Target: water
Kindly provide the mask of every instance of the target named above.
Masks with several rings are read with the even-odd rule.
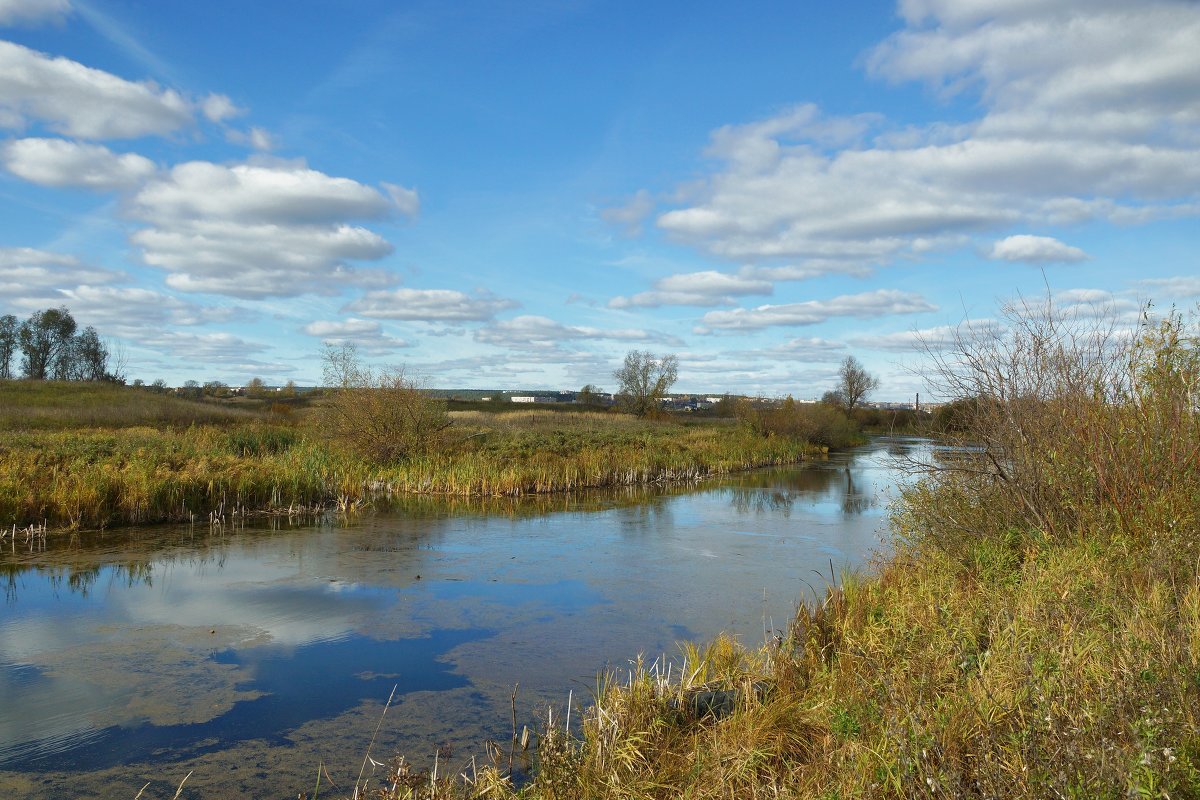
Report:
[[[860,566],[883,542],[888,489],[898,477],[892,456],[923,444],[882,438],[866,448],[796,468],[757,471],[691,487],[445,505],[422,497],[390,511],[353,519],[265,523],[259,528],[154,528],[52,538],[43,550],[6,542],[0,561],[5,600],[0,621],[0,796],[132,797],[149,781],[144,797],[170,797],[190,770],[184,795],[293,797],[312,786],[321,763],[339,787],[352,786],[389,696],[394,696],[371,753],[379,761],[401,751],[421,765],[439,749],[441,766],[463,771],[489,738],[506,742],[511,734],[512,692],[517,685],[518,724],[532,724],[549,704],[565,706],[569,692],[585,703],[598,672],[638,655],[676,655],[676,642],[729,632],[752,644],[785,627],[796,605],[827,585],[831,571]]]

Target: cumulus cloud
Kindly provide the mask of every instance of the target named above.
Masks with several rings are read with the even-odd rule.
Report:
[[[352,219],[385,217],[396,209],[381,191],[346,178],[332,177],[298,163],[266,161],[229,166],[197,161],[182,164],[144,184],[130,200],[128,213],[150,225],[130,237],[141,249],[145,262],[168,271],[167,285],[182,291],[201,291],[239,297],[288,297],[308,293],[336,294],[348,286],[377,289],[397,283],[396,277],[386,271],[357,268],[346,262],[379,260],[392,252],[392,246],[377,233],[350,223]]]
[[[401,289],[369,291],[362,297],[346,305],[342,311],[379,319],[438,322],[481,321],[491,320],[497,312],[519,307],[516,301],[481,292],[473,296],[456,290],[434,289]]]
[[[996,260],[1017,261],[1036,264],[1059,262],[1076,262],[1085,260],[1089,257],[1083,250],[1066,244],[1052,237],[1029,235],[1022,234],[1010,236],[995,242],[989,254],[989,258]]]
[[[778,326],[801,326],[818,324],[835,317],[874,318],[888,315],[934,311],[938,308],[916,293],[882,289],[858,294],[838,296],[828,300],[776,305],[764,305],[749,309],[745,308],[708,312],[701,318],[701,332],[712,329],[735,330],[757,330]]]
[[[608,305],[613,308],[646,307],[658,307],[664,305],[679,305],[709,307],[736,305],[735,297],[749,295],[770,295],[774,288],[769,281],[709,270],[698,272],[671,275],[655,281],[653,291],[635,294],[631,297],[618,296],[609,301]]]
[[[37,307],[50,303],[57,303],[60,297],[58,290],[63,287],[114,283],[124,278],[124,274],[82,264],[76,257],[29,248],[0,248],[0,298],[24,301]]]
[[[0,0],[0,26],[23,24],[34,24],[44,22],[59,22],[71,11],[71,0]]]
[[[83,188],[100,191],[132,188],[157,172],[154,163],[141,155],[130,153],[118,154],[101,145],[46,138],[26,138],[8,142],[0,146],[0,157],[6,169],[25,180],[45,186]]]
[[[62,301],[80,321],[95,325],[105,332],[123,336],[143,336],[148,331],[161,331],[168,325],[191,326],[228,322],[239,315],[239,309],[198,305],[158,291],[138,287],[96,286],[86,285],[61,288],[58,293]]]
[[[379,322],[352,318],[344,320],[320,320],[309,323],[301,329],[304,333],[321,339],[323,343],[338,346],[352,344],[362,348],[370,353],[384,353],[411,346],[404,340],[385,334]]]
[[[27,248],[0,248],[0,300],[5,300],[12,310],[25,313],[65,304],[82,324],[94,324],[107,335],[139,337],[148,331],[159,332],[169,325],[188,326],[228,322],[238,317],[242,310],[235,307],[198,305],[152,289],[119,285],[129,280],[126,274],[87,265],[70,256]]]
[[[720,256],[754,262],[780,258],[870,264],[923,253],[928,247],[1028,224],[1071,224],[1097,219],[1137,222],[1200,213],[1200,25],[1200,5],[1174,0],[1152,0],[1136,4],[1066,0],[1047,2],[908,0],[900,5],[907,27],[874,50],[867,61],[871,73],[892,81],[923,81],[944,92],[977,95],[984,110],[979,119],[956,125],[936,124],[899,131],[889,130],[877,118],[823,119],[813,106],[800,106],[765,120],[721,128],[713,133],[709,154],[722,162],[679,206],[658,216],[657,225],[671,236]]]
[[[163,88],[152,82],[133,82],[62,57],[53,57],[10,42],[0,41],[0,127],[20,130],[35,122],[44,123],[51,131],[69,136],[90,139],[134,138],[142,136],[167,134],[194,122],[193,105],[176,91]]]

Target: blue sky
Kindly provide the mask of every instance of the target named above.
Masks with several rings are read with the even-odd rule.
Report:
[[[914,341],[936,341],[965,320],[987,325],[1014,296],[1046,297],[1074,313],[1135,321],[1144,303],[1193,309],[1200,294],[1200,5],[1184,0],[902,0],[898,3],[358,2],[155,3],[109,0],[0,0],[0,315],[63,305],[125,351],[130,379],[317,384],[323,343],[353,342],[378,364],[402,364],[434,386],[493,388],[613,388],[612,373],[630,348],[679,355],[679,390],[816,397],[832,386],[839,361],[854,354],[881,378],[879,399],[907,399],[924,387]]]

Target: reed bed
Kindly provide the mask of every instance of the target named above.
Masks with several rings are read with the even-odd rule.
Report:
[[[9,430],[0,442],[0,527],[46,524],[55,529],[95,528],[166,521],[212,522],[249,514],[356,508],[409,494],[469,497],[507,497],[694,480],[723,472],[797,461],[820,450],[800,442],[757,436],[731,424],[681,425],[665,422],[648,423],[610,414],[561,415],[550,412],[524,412],[505,415],[467,414],[455,422],[454,434],[440,450],[395,464],[370,463],[327,438],[315,423],[272,424],[261,414],[256,421],[176,428],[169,425],[70,430]]]

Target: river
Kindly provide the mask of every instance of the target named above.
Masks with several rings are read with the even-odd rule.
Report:
[[[248,525],[140,528],[2,543],[0,573],[6,597],[0,622],[0,797],[122,797],[168,797],[190,771],[183,796],[293,797],[312,788],[321,764],[339,788],[352,787],[377,725],[371,756],[382,761],[398,751],[424,766],[437,750],[442,769],[464,770],[490,739],[508,741],[515,689],[520,724],[532,724],[549,704],[586,703],[600,670],[624,667],[637,655],[675,657],[679,640],[707,640],[724,630],[752,645],[785,628],[797,604],[820,592],[841,569],[861,567],[887,543],[886,508],[900,474],[893,456],[926,446],[919,441],[893,438],[797,467],[748,472],[695,485],[510,500],[446,502],[416,497],[383,511],[353,517],[264,521]]]

